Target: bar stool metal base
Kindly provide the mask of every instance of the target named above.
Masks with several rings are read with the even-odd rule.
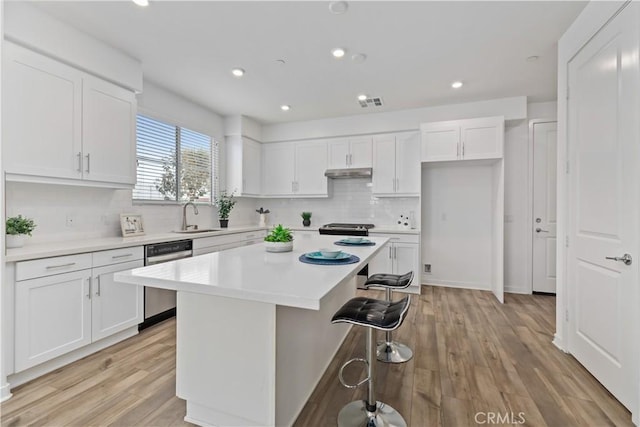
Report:
[[[377,411],[374,413],[366,411],[366,401],[361,400],[351,402],[343,407],[338,415],[338,427],[408,427],[400,413],[390,406],[381,402],[377,402]]]
[[[403,344],[394,341],[388,342],[382,341],[384,342],[378,342],[376,355],[378,361],[389,363],[403,363],[409,361],[413,355],[412,349]]]

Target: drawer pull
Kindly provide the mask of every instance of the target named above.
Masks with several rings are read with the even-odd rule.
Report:
[[[76,264],[76,262],[74,262],[70,263],[57,265],[47,266],[46,267],[47,270],[51,269],[55,269],[68,267],[72,266]]]
[[[112,256],[112,259],[117,259],[129,257],[133,256],[132,252],[127,254],[117,255]]]

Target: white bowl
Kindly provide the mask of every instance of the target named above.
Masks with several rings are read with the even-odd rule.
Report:
[[[364,239],[360,237],[351,237],[343,239],[344,242],[351,243],[361,243]]]
[[[335,258],[339,256],[342,252],[341,250],[336,250],[323,248],[318,250],[323,257],[328,258]]]

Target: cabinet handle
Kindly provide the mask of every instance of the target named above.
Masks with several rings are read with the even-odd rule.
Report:
[[[112,256],[112,259],[117,259],[129,257],[133,256],[132,252],[127,254],[125,254]]]
[[[86,280],[88,280],[88,291],[86,295],[87,298],[90,299],[91,299],[91,295],[92,281],[92,277],[90,277]]]
[[[77,155],[78,161],[78,167],[77,171],[81,173],[82,171],[82,153],[80,152],[79,151]]]
[[[292,193],[295,192],[295,183],[293,180],[291,183],[291,189]]]
[[[395,191],[399,191],[400,189],[399,183],[399,179],[397,177],[396,180]]]
[[[465,149],[465,145],[463,140],[462,142],[462,157],[464,157]]]
[[[96,277],[97,291],[95,293],[96,296],[100,296],[101,287],[100,278],[102,276],[98,275]]]
[[[459,159],[460,155],[460,142],[457,146],[456,157],[458,157]]]
[[[392,248],[393,247],[389,246],[389,258],[392,259]]]
[[[353,165],[352,164],[352,154],[349,154],[349,166]]]
[[[394,247],[394,259],[397,259],[397,247]]]
[[[46,268],[47,270],[52,269],[63,268],[72,266],[76,264],[76,262],[74,262],[70,263],[57,265],[46,266]]]
[[[349,155],[347,154],[345,154],[345,165],[348,166],[349,164]]]
[[[90,154],[88,154],[86,155],[87,163],[87,167],[86,172],[89,173],[90,173]]]

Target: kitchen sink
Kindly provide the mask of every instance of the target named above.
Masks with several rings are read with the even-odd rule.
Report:
[[[204,229],[198,229],[180,230],[176,230],[172,231],[173,233],[188,234],[194,234],[210,232],[222,231],[222,229],[218,228],[208,228]]]

